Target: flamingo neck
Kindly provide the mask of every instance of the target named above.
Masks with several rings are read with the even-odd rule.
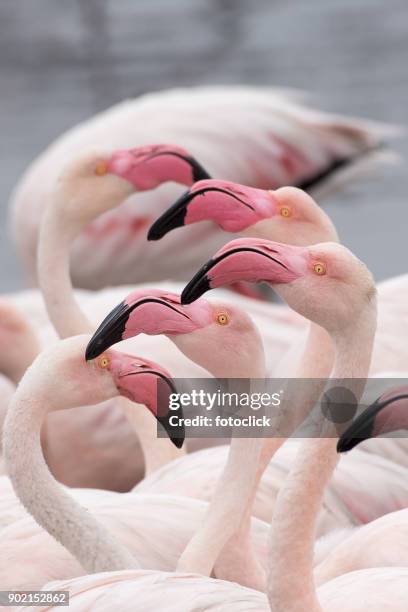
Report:
[[[51,409],[48,398],[50,393],[38,391],[38,386],[35,382],[37,368],[28,372],[15,394],[8,411],[4,427],[4,452],[7,469],[16,494],[27,510],[41,526],[73,555],[88,573],[138,568],[138,564],[130,553],[84,508],[79,505],[62,487],[53,477],[47,466],[41,449],[40,436],[41,427],[47,414]]]
[[[219,355],[211,354],[202,350],[197,351],[197,347],[202,346],[206,344],[206,339],[204,334],[200,334],[201,330],[188,334],[172,334],[167,336],[186,357],[204,369],[215,378],[244,378],[251,379],[264,378],[266,372],[265,357],[261,338],[258,334],[257,330],[253,329],[253,334],[247,336],[247,341],[242,352],[238,345],[241,339],[237,338],[237,343],[231,346],[231,350],[228,359],[220,359]]]
[[[267,590],[272,612],[322,612],[315,588],[313,574],[313,555],[317,515],[320,508],[326,486],[337,464],[336,437],[332,433],[333,437],[307,440],[301,445],[293,467],[276,501],[269,537],[269,548],[270,552]],[[335,347],[335,362],[332,374],[335,386],[338,379],[353,392],[358,402],[364,389],[364,380],[368,374],[376,325],[376,308],[369,305],[358,321],[342,333],[333,335]]]
[[[70,225],[69,220],[61,218],[58,209],[53,207],[51,203],[44,212],[41,224],[38,247],[38,275],[39,283],[50,319],[60,337],[64,338],[83,333],[88,333],[92,329],[92,325],[83,312],[75,298],[70,273],[70,246],[80,230]]]

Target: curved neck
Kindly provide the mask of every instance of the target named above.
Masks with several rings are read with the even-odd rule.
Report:
[[[331,438],[306,440],[300,447],[292,470],[279,494],[275,507],[269,538],[270,557],[269,562],[268,595],[272,612],[302,612],[306,609],[310,612],[322,612],[317,596],[313,578],[313,553],[317,517],[326,486],[337,464],[338,458],[336,447],[337,440],[333,433]],[[376,324],[375,306],[371,304],[357,321],[341,334],[333,336],[335,347],[335,363],[332,374],[333,379],[347,379],[345,383],[359,401],[364,388],[363,381],[368,374]],[[287,571],[294,567],[297,571]]]
[[[38,246],[38,277],[39,283],[50,319],[60,337],[64,338],[83,333],[88,333],[93,328],[90,322],[82,311],[75,298],[70,275],[70,248],[71,244],[81,229],[71,227],[68,219],[61,218],[60,211],[52,206],[52,202],[44,211],[41,223]]]
[[[8,472],[17,496],[28,511],[41,526],[74,555],[86,572],[99,572],[137,568],[138,564],[129,551],[113,538],[109,532],[84,508],[79,505],[62,487],[54,478],[48,468],[43,456],[40,441],[41,426],[49,410],[46,393],[35,393],[35,369],[28,373],[15,394],[8,411],[4,427],[4,454]]]

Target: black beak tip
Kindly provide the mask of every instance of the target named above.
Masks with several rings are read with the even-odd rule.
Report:
[[[346,436],[342,437],[338,440],[337,447],[337,452],[339,453],[343,453],[351,451],[354,448],[359,444],[365,440],[362,438],[358,438]]]
[[[170,439],[173,444],[179,449],[181,449],[184,443],[185,438],[183,434],[183,437],[175,437],[171,436]]]
[[[161,239],[165,234],[165,232],[160,229],[160,225],[156,222],[154,222],[150,228],[147,235],[147,240],[150,241],[157,241]]]
[[[184,289],[181,295],[180,299],[182,305],[186,305],[190,304],[199,298],[205,293],[211,289],[210,284],[206,276],[203,276],[199,282],[195,282],[191,281]]]
[[[105,349],[109,348],[109,343],[106,342],[104,338],[100,336],[96,331],[95,334],[91,339],[88,344],[86,348],[85,357],[86,361],[92,360],[100,356]]]
[[[182,293],[180,297],[181,304],[183,305],[187,305],[192,303],[195,299],[189,287],[190,286],[186,286]]]
[[[88,361],[92,360],[99,356],[100,353],[93,339],[91,339],[91,340],[87,346],[85,354],[85,360]]]

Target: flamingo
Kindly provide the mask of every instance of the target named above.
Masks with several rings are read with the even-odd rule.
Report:
[[[167,394],[175,389],[168,373],[152,361],[110,350],[105,352],[99,360],[86,364],[83,353],[90,336],[77,336],[58,342],[41,353],[27,371],[14,396],[6,418],[4,433],[4,449],[6,462],[11,481],[19,498],[34,519],[22,519],[2,531],[0,537],[2,552],[0,567],[2,587],[11,588],[38,588],[51,579],[72,577],[84,573],[144,566],[151,568],[174,569],[178,555],[199,524],[206,508],[203,502],[170,496],[149,496],[103,492],[95,498],[89,491],[70,491],[56,482],[46,466],[40,446],[40,431],[43,420],[49,411],[77,405],[85,406],[96,400],[122,394],[135,402],[146,405],[166,428],[168,414],[158,405],[157,382],[164,384],[163,408],[167,409]],[[267,526],[255,520],[253,534],[258,553],[265,563],[265,542]]]
[[[330,326],[335,312],[337,320],[344,326],[356,299],[351,293],[353,289],[359,297],[362,291],[364,298],[367,281],[360,287],[353,277],[353,273],[359,279],[358,270],[364,266],[344,248],[333,243],[328,243],[311,247],[296,247],[259,239],[243,239],[230,242],[213,257],[196,275],[187,286],[182,295],[182,302],[189,304],[209,289],[231,282],[236,279],[251,281],[262,279],[270,282],[289,305],[316,324],[323,325],[333,338],[333,332]],[[189,569],[205,573],[212,569],[217,557],[208,555],[204,544],[203,531],[195,536],[183,554],[178,567],[183,570]],[[262,462],[257,475],[258,481],[267,461],[282,441],[271,440],[265,444]],[[314,290],[320,298],[309,299],[305,305],[299,303],[302,290],[308,294]],[[239,490],[237,490],[234,501],[229,508],[224,504],[224,513],[236,512],[239,501]],[[314,359],[315,348],[309,342],[307,357]],[[345,289],[340,299],[335,297],[339,292],[339,287],[344,285]],[[336,310],[332,309],[335,298],[338,300]],[[323,296],[323,289],[327,296],[327,304]],[[225,541],[221,540],[219,551]],[[244,498],[242,506],[247,502]]]
[[[378,146],[390,130],[371,122],[324,113],[305,107],[283,92],[269,88],[233,87],[201,87],[155,93],[119,104],[73,128],[59,138],[31,164],[14,191],[11,207],[12,234],[27,271],[33,279],[36,271],[36,251],[41,216],[49,202],[63,167],[93,147],[101,152],[145,146],[153,142],[175,142],[201,160],[213,175],[263,188],[274,188],[288,184],[308,187],[321,194],[348,182],[358,169],[383,156]],[[123,186],[120,208],[109,213],[82,232],[72,251],[72,272],[75,285],[93,288],[109,285],[133,283],[145,280],[152,282],[166,278],[186,278],[202,260],[203,253],[211,252],[223,243],[222,232],[215,233],[211,228],[191,228],[181,246],[179,238],[145,250],[145,233],[150,222],[162,212],[179,191],[175,186],[166,185],[153,194],[135,195]],[[180,176],[189,181],[200,178],[200,174],[191,175],[186,166]],[[85,203],[89,206],[92,193],[88,193]],[[183,255],[188,247],[189,257],[187,261]],[[96,190],[93,201],[100,196]]]

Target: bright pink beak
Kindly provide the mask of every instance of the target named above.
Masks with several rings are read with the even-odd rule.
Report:
[[[174,145],[152,145],[131,149],[119,150],[113,153],[108,162],[108,172],[121,177],[129,182],[139,191],[152,189],[167,181],[171,181],[186,185],[190,185],[198,180],[209,178],[209,174],[186,150]]]
[[[239,232],[253,225],[263,219],[272,217],[276,214],[278,207],[277,201],[271,192],[229,182],[210,179],[212,180],[202,180],[195,184],[184,194],[164,213],[159,217],[151,227],[148,234],[148,240],[158,240],[175,228],[210,219],[227,232]]]

